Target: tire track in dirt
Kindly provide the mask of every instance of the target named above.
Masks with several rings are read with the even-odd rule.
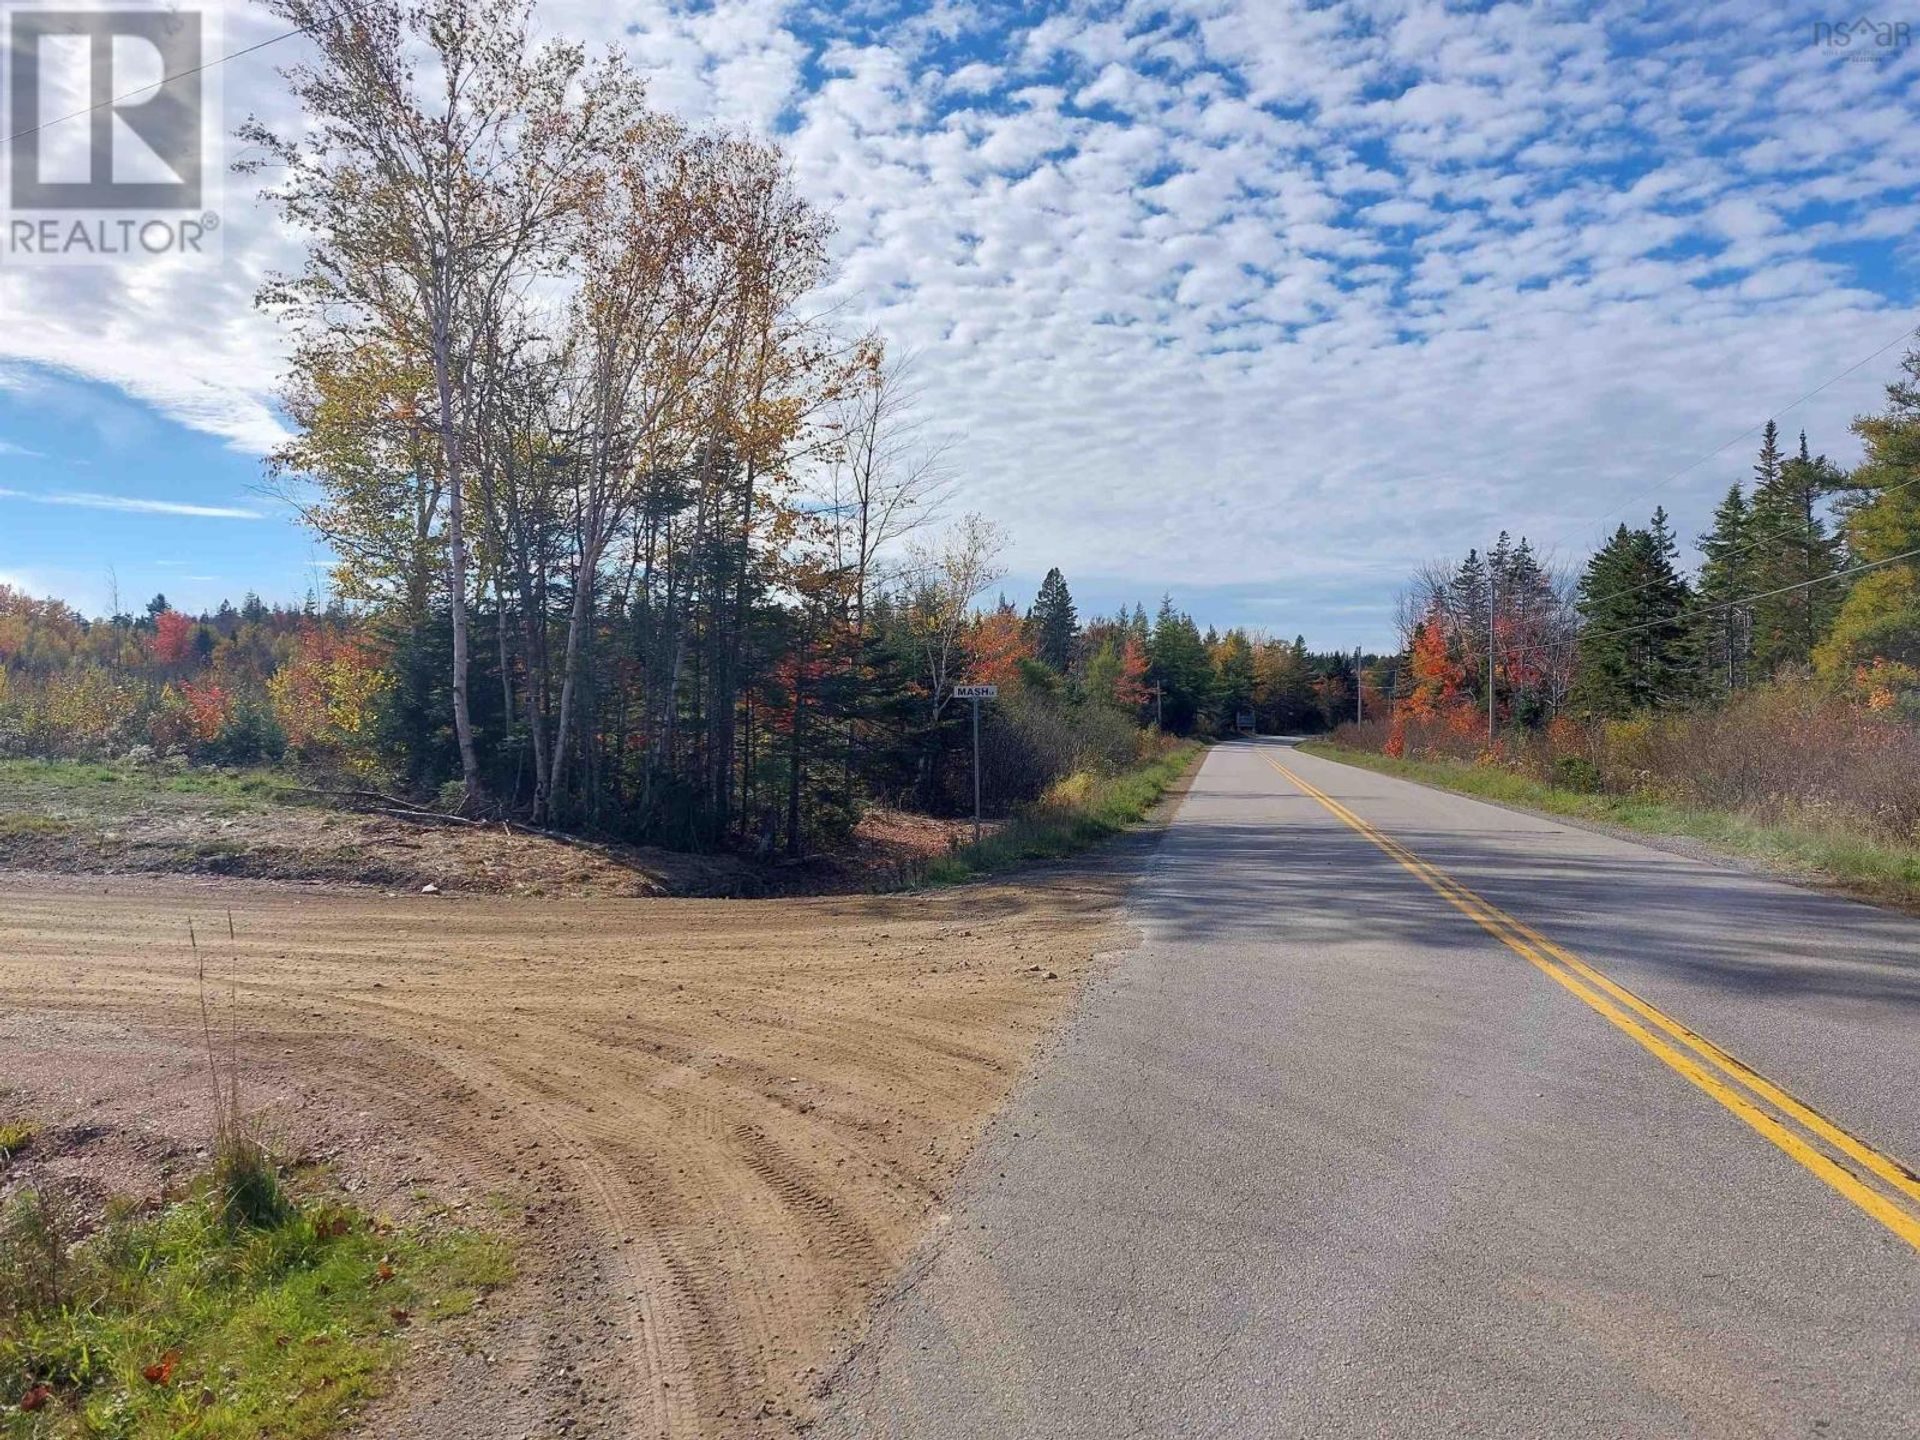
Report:
[[[1094,955],[1124,941],[1113,922],[1126,867],[1062,872],[1045,883],[871,899],[574,902],[334,894],[261,885],[0,877],[0,1011],[82,1025],[106,1019],[143,1038],[190,1050],[199,1042],[198,993],[185,919],[216,922],[222,941],[208,956],[215,990],[239,998],[244,1052],[270,1074],[369,1113],[370,1144],[430,1143],[468,1183],[522,1204],[522,1282],[500,1303],[494,1335],[409,1378],[406,1403],[371,1417],[370,1434],[445,1439],[538,1433],[680,1438],[788,1436],[808,1415],[814,1390],[863,1330],[870,1301],[927,1231],[962,1159],[1064,1010]],[[226,955],[224,912],[230,905],[241,937],[236,956]]]

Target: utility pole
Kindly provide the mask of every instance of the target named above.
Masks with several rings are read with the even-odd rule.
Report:
[[[1497,600],[1497,575],[1489,566],[1489,603],[1487,673],[1487,695],[1488,705],[1487,732],[1489,748],[1495,743],[1496,733],[1495,670],[1495,647]]]
[[[1156,714],[1156,728],[1164,731],[1163,704],[1163,684],[1156,679],[1155,686]]]
[[[1364,723],[1364,678],[1362,670],[1362,648],[1356,645],[1354,669],[1355,676],[1356,724]]]

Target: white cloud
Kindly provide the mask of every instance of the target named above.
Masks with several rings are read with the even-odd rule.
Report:
[[[39,504],[180,517],[252,520],[263,519],[261,512],[245,508],[207,505],[84,492],[33,493],[0,487],[0,498],[26,501]]]
[[[539,12],[546,32],[622,44],[651,75],[656,99],[692,117],[779,131],[802,187],[837,218],[839,274],[823,302],[914,350],[932,418],[961,437],[962,503],[994,513],[1016,536],[1016,569],[1136,577],[1141,591],[1215,584],[1246,595],[1379,593],[1414,561],[1481,542],[1501,524],[1577,549],[1628,495],[1886,343],[1913,288],[1920,143],[1913,76],[1898,67],[1836,64],[1812,51],[1800,23],[1760,4],[1636,11],[1630,18],[1505,6],[1478,12],[1422,1],[1350,9],[1289,0],[1090,1],[1004,35],[989,29],[1003,7],[947,1],[888,28],[863,7],[751,0],[599,6],[552,0]],[[28,360],[106,381],[243,449],[262,450],[281,435],[271,395],[283,341],[248,302],[261,274],[294,254],[272,218],[234,195],[223,266],[172,271],[0,273],[0,359]],[[1782,419],[1844,457],[1849,415],[1876,404],[1891,356]],[[267,52],[228,73],[230,108],[286,116]],[[1741,463],[1734,455],[1662,493],[1686,533]],[[1893,246],[1898,274],[1863,280],[1840,255],[1867,242]]]

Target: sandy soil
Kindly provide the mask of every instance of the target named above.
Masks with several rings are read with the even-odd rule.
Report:
[[[197,924],[219,1013],[233,1000],[248,1092],[292,1153],[327,1162],[376,1209],[451,1206],[514,1237],[523,1277],[477,1318],[421,1340],[429,1350],[368,1422],[368,1433],[393,1437],[781,1435],[791,1433],[864,1323],[869,1301],[933,1225],[958,1167],[1101,953],[1127,944],[1116,909],[1131,863],[1116,853],[1022,883],[899,896],[753,901],[528,899],[324,892],[250,881],[0,875],[0,1115],[30,1114],[50,1127],[41,1165],[136,1194],[191,1163],[205,1133],[205,1063],[190,918]],[[228,909],[240,938],[229,954]]]

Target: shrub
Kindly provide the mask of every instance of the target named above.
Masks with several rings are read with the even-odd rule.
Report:
[[[68,1249],[73,1237],[69,1208],[61,1198],[45,1190],[26,1190],[15,1196],[0,1216],[0,1315],[21,1315],[35,1310],[58,1309],[66,1300],[68,1270]]]
[[[1555,759],[1553,766],[1554,783],[1564,788],[1582,793],[1599,793],[1602,788],[1602,777],[1598,766],[1584,757],[1572,755],[1563,755]]]
[[[1391,731],[1381,722],[1342,726],[1329,738],[1337,745],[1418,759],[1494,765],[1564,789],[1654,800],[1699,809],[1736,812],[1765,823],[1798,823],[1902,843],[1920,839],[1920,727],[1906,716],[1904,666],[1857,673],[1843,686],[1797,676],[1739,692],[1719,707],[1674,711],[1590,724],[1562,715],[1540,731],[1508,733],[1495,753],[1482,753],[1483,736],[1468,737],[1445,717],[1402,717]]]

